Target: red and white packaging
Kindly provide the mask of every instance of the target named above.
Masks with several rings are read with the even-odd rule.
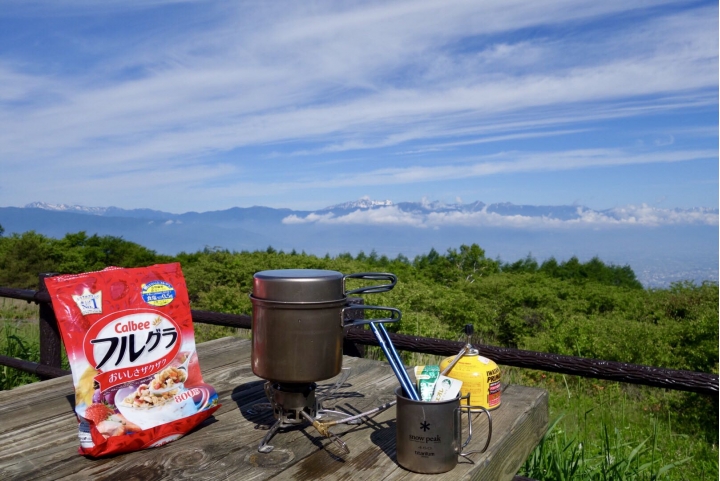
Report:
[[[79,420],[80,453],[94,457],[138,450],[163,445],[184,435],[206,419],[219,407],[217,392],[203,381],[198,362],[186,284],[178,262],[139,268],[109,268],[97,272],[52,277],[45,280],[69,359],[76,394],[75,411]]]

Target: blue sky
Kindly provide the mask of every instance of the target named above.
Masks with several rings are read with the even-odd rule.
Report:
[[[578,204],[594,209],[628,208],[662,212],[699,207],[718,208],[718,2],[611,0],[486,1],[270,2],[87,0],[5,0],[0,16],[0,206],[21,206],[34,201],[92,206],[147,207],[173,212],[203,211],[255,205],[315,209],[364,197],[394,201],[497,202],[543,205]]]

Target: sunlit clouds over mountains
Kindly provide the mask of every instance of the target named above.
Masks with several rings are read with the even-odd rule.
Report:
[[[718,209],[699,208],[695,209],[662,209],[644,205],[615,208],[604,211],[597,211],[578,206],[568,212],[570,206],[560,206],[555,208],[560,214],[553,212],[553,207],[493,205],[483,205],[476,209],[470,209],[463,205],[453,205],[438,209],[416,209],[400,205],[389,205],[367,209],[357,209],[337,215],[333,212],[313,212],[303,216],[292,214],[281,220],[286,224],[299,224],[372,225],[405,226],[419,228],[435,228],[451,226],[476,227],[555,228],[590,228],[620,226],[642,226],[651,227],[677,225],[718,225]],[[523,207],[534,212],[521,212]]]

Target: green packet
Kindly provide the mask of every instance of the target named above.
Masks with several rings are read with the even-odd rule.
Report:
[[[439,365],[428,365],[426,366],[415,366],[414,370],[416,379],[417,381],[419,394],[422,401],[431,401],[435,385],[440,373]]]

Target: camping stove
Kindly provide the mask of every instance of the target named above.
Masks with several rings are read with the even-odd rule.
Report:
[[[323,390],[322,394],[316,397],[317,383],[286,383],[266,381],[264,387],[268,402],[254,404],[246,413],[251,414],[258,414],[266,410],[272,410],[276,422],[271,426],[258,447],[258,451],[262,453],[270,453],[275,448],[268,443],[274,435],[282,429],[297,427],[309,423],[315,427],[320,434],[333,440],[345,453],[349,453],[347,446],[339,437],[329,431],[330,426],[341,423],[358,424],[363,421],[357,416],[350,420],[341,418],[348,414],[323,408],[322,401],[333,396],[337,389],[344,384],[350,374],[348,369],[343,369],[342,374],[338,381],[328,389]]]
[[[322,408],[322,401],[333,395],[334,391],[346,381],[349,371],[342,370],[344,329],[351,327],[396,322],[401,319],[401,311],[392,307],[372,306],[352,302],[348,296],[386,292],[395,287],[397,276],[387,273],[362,273],[345,275],[335,271],[310,269],[282,269],[257,272],[253,277],[253,292],[250,296],[252,307],[252,340],[251,365],[253,373],[266,381],[265,387],[268,403],[263,403],[262,408],[271,409],[276,421],[258,447],[260,452],[269,452],[274,448],[268,444],[279,429],[310,423],[324,436],[330,438],[345,452],[349,452],[344,443],[328,430],[329,426],[341,423],[361,422],[362,414],[347,418],[348,414]],[[366,280],[372,284],[348,291],[346,280]],[[342,372],[343,376],[329,389],[318,388],[316,383],[334,378]],[[366,310],[386,312],[389,317],[367,319],[364,314]],[[261,409],[261,405],[256,405],[251,410]]]
[[[328,428],[340,424],[361,424],[365,418],[383,411],[394,405],[396,401],[391,401],[366,412],[350,416],[347,413],[323,408],[321,402],[335,397],[337,389],[344,385],[350,373],[349,369],[343,367],[341,376],[336,383],[328,388],[319,388],[323,391],[316,396],[317,385],[313,383],[283,383],[266,381],[264,385],[265,392],[269,402],[253,404],[246,412],[251,415],[257,415],[266,410],[272,410],[276,422],[271,426],[258,447],[258,451],[262,453],[270,453],[275,448],[268,443],[279,430],[297,427],[301,427],[309,423],[323,436],[330,439],[346,454],[351,452],[345,443]]]

